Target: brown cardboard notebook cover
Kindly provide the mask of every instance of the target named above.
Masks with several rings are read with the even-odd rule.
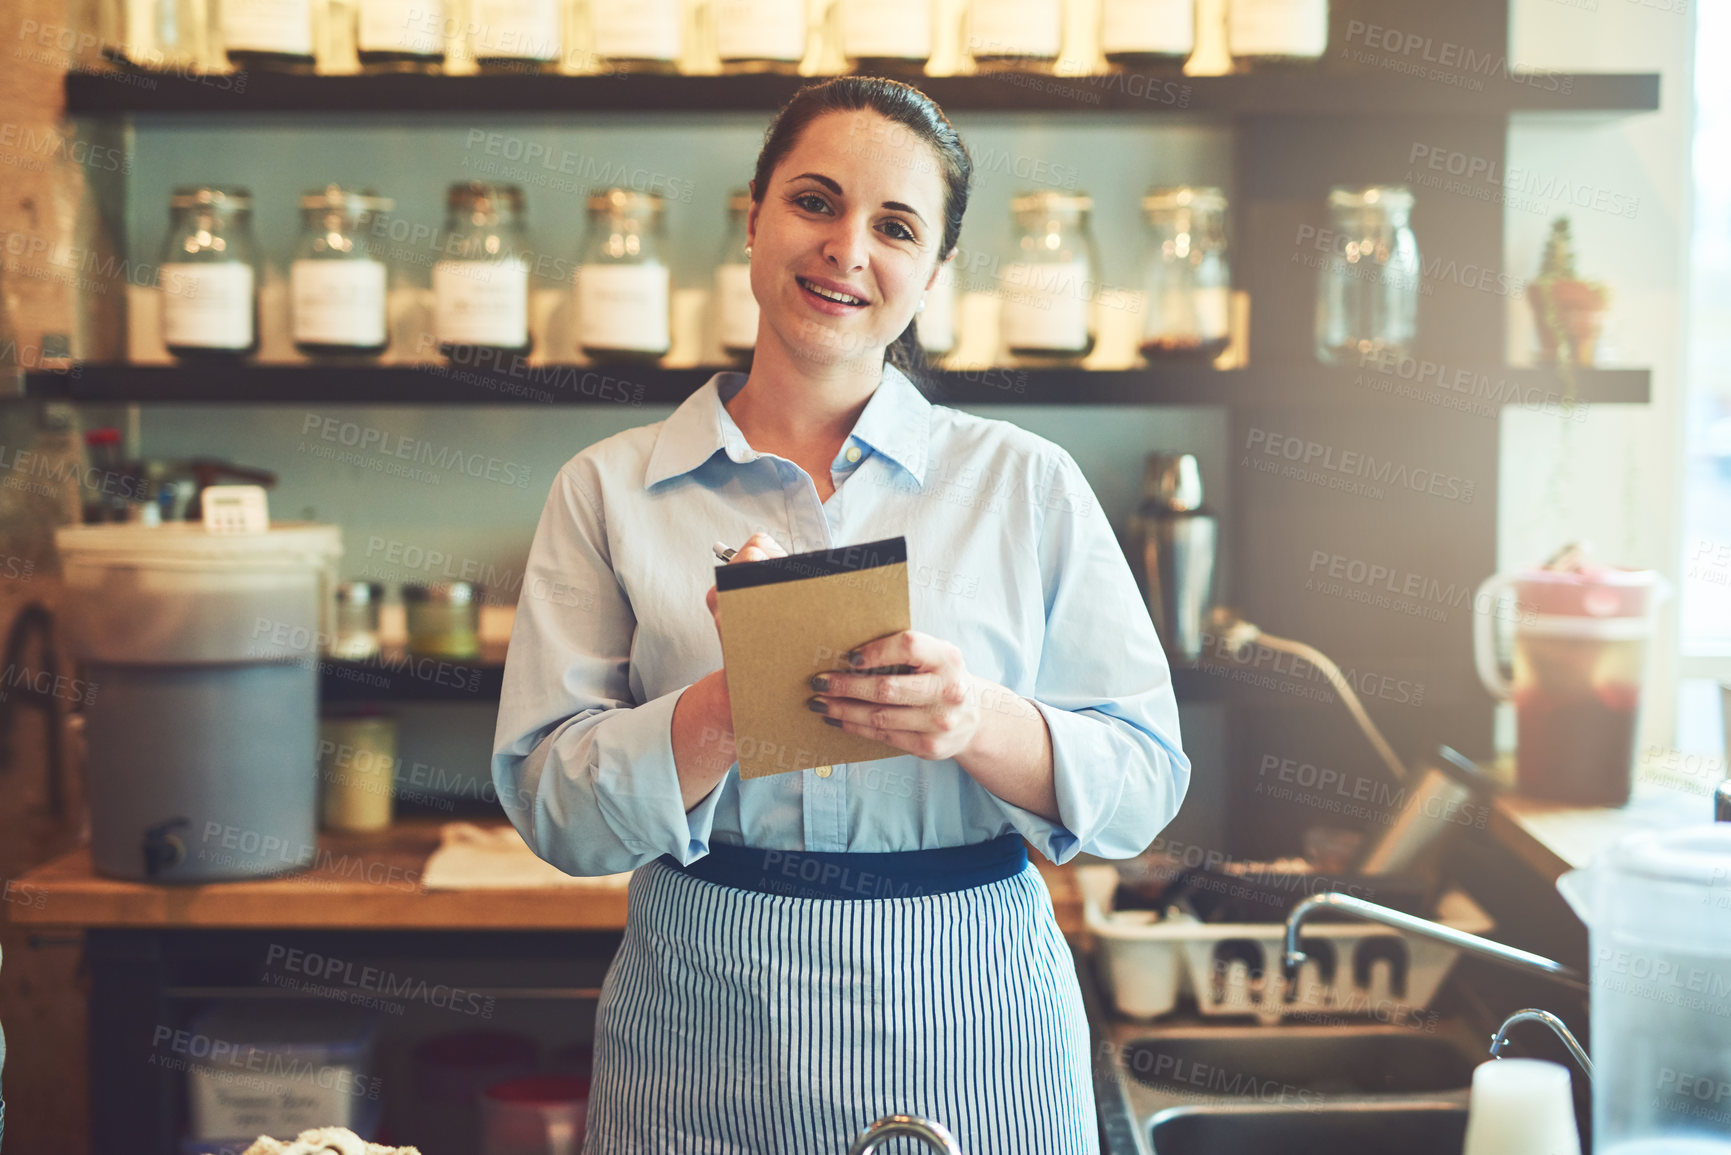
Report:
[[[813,673],[847,669],[846,652],[877,637],[911,628],[906,540],[899,536],[841,548],[717,566],[716,575],[719,627],[741,778],[752,778],[840,762],[866,761],[904,755],[905,750],[831,726],[807,707]]]

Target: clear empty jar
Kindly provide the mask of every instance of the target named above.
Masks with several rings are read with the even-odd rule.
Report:
[[[524,253],[524,196],[519,186],[460,181],[450,186],[442,259],[435,263],[432,274],[435,303],[435,333],[441,353],[458,361],[472,360],[477,349],[491,349],[524,356],[529,350],[529,262]]]
[[[978,66],[987,70],[1022,69],[1050,71],[1059,54],[1062,41],[1062,0],[972,0],[969,13],[970,25],[967,43],[970,55]]]
[[[663,73],[676,72],[682,45],[683,16],[680,0],[638,0],[632,3],[606,3],[590,5],[590,37],[597,70]]]
[[[1336,187],[1329,193],[1330,229],[1316,239],[1321,253],[1316,314],[1316,352],[1320,361],[1330,364],[1362,364],[1365,358],[1389,356],[1405,359],[1411,352],[1421,287],[1421,264],[1415,237],[1409,223],[1413,199],[1411,192],[1402,186],[1373,186],[1357,188]]]
[[[368,192],[354,192],[332,185],[305,193],[301,199],[302,228],[290,270],[291,334],[297,349],[311,357],[372,357],[381,354],[388,344],[387,267],[371,250],[367,238],[372,215],[393,208],[393,202]]]
[[[1324,55],[1328,40],[1329,0],[1228,0],[1227,30],[1229,50],[1236,63],[1252,64],[1314,63]]]
[[[808,34],[807,6],[805,0],[714,0],[709,7],[712,14],[717,52],[724,69],[729,72],[772,72],[795,73],[805,53]]]
[[[932,53],[934,17],[934,0],[838,0],[841,6],[842,26],[842,49],[852,71],[874,74],[919,71]]]
[[[247,188],[207,186],[177,188],[171,199],[171,223],[159,267],[162,336],[170,354],[180,358],[240,358],[256,353],[259,344],[257,251],[251,228],[251,196]]]
[[[661,235],[665,201],[658,195],[622,188],[608,188],[591,195],[588,202],[589,223],[575,273],[575,303],[579,347],[591,359],[607,361],[655,361],[670,349],[671,280],[669,270],[661,255]]]
[[[356,43],[359,59],[364,69],[369,72],[418,71],[436,71],[443,66],[445,55],[445,16],[443,0],[358,0]]]
[[[1103,0],[1100,31],[1100,48],[1109,62],[1126,67],[1180,66],[1194,49],[1196,36],[1196,0]]]
[[[313,0],[222,0],[220,23],[224,49],[231,64],[240,69],[263,68],[311,74],[315,61]]]
[[[1088,226],[1092,202],[1086,194],[1054,191],[1041,191],[1016,196],[1011,203],[1017,241],[1000,279],[1001,308],[1000,325],[1009,353],[1016,357],[1036,361],[1075,362],[1093,350],[1095,329],[1091,306],[1099,260]]]
[[[564,39],[563,0],[472,0],[474,16],[469,28],[470,47],[479,71],[486,73],[532,73],[556,71],[560,63]]]
[[[735,190],[730,194],[728,204],[728,227],[716,268],[714,288],[718,335],[724,353],[736,361],[747,361],[754,351],[759,321],[759,307],[751,286],[749,258],[746,252],[747,222],[751,202],[748,190]]]
[[[1226,196],[1216,187],[1180,187],[1152,190],[1142,201],[1150,236],[1144,278],[1146,302],[1140,351],[1151,361],[1178,358],[1214,360],[1227,346],[1229,337],[1230,278],[1225,225]]]

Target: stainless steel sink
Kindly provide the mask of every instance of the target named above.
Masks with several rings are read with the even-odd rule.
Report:
[[[1474,1067],[1485,1058],[1468,1056],[1455,1041],[1410,1030],[1344,1030],[1332,1027],[1315,1030],[1287,1025],[1275,1028],[1209,1028],[1160,1034],[1124,1043],[1121,1055],[1124,1072],[1136,1081],[1154,1087],[1273,1101],[1308,1103],[1321,1096],[1445,1092],[1470,1087]]]
[[[1153,1155],[1218,1155],[1229,1152],[1253,1152],[1257,1155],[1460,1155],[1464,1142],[1467,1114],[1466,1104],[1429,1100],[1331,1103],[1301,1108],[1236,1102],[1178,1107],[1162,1111],[1151,1120],[1150,1133]]]

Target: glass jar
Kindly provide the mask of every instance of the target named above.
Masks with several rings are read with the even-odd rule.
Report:
[[[380,610],[384,592],[381,583],[358,581],[336,583],[334,587],[335,613],[335,632],[328,651],[331,657],[347,660],[359,660],[376,656],[380,651]]]
[[[1196,37],[1196,0],[1103,0],[1100,30],[1100,48],[1109,62],[1128,68],[1174,66],[1181,65],[1194,49]]]
[[[713,0],[712,7],[717,54],[726,72],[768,72],[795,73],[805,53],[808,36],[808,20],[805,0]]]
[[[480,654],[479,631],[479,611],[482,595],[481,587],[465,582],[427,584],[405,583],[401,590],[405,611],[408,650],[413,653],[458,659],[474,658]]]
[[[589,5],[593,53],[605,66],[602,71],[669,73],[676,71],[682,48],[683,14],[679,0],[638,0],[632,3],[603,3]]]
[[[1329,0],[1228,0],[1227,30],[1229,50],[1236,64],[1314,63],[1324,55],[1328,43]]]
[[[442,355],[460,360],[472,360],[474,350],[489,349],[526,356],[531,344],[528,324],[529,262],[524,253],[524,196],[519,186],[457,181],[448,190],[443,258],[435,263],[432,276],[435,305],[434,329]]]
[[[715,272],[715,295],[718,335],[723,352],[736,362],[748,362],[754,350],[759,320],[759,307],[751,286],[749,258],[746,252],[747,236],[747,220],[751,204],[749,190],[733,190],[728,199],[728,225]]]
[[[240,69],[264,68],[305,74],[313,72],[315,60],[313,11],[312,0],[222,0],[220,25],[224,48],[231,64]]]
[[[290,271],[291,335],[298,350],[311,357],[370,357],[380,355],[387,346],[387,266],[371,252],[366,233],[374,213],[389,211],[394,203],[369,191],[356,193],[331,184],[322,190],[308,190],[300,200],[302,224]]]
[[[952,260],[941,265],[936,279],[925,295],[923,307],[916,313],[916,334],[925,353],[933,357],[945,355],[954,349],[956,342],[955,323],[956,285],[955,262]]]
[[[479,72],[495,74],[519,74],[557,71],[560,63],[564,40],[563,0],[472,0],[474,17],[469,27],[470,48]]]
[[[984,70],[1025,69],[1050,72],[1060,52],[1062,37],[1062,0],[972,0],[970,5],[968,47],[975,64]]]
[[[397,766],[397,726],[394,718],[381,712],[359,712],[321,717],[319,724],[319,762],[321,825],[326,830],[355,833],[377,832],[388,828],[392,822],[394,789]]]
[[[183,359],[240,358],[254,354],[259,347],[257,250],[251,229],[251,196],[249,190],[236,187],[178,187],[171,198],[171,223],[159,266],[162,336],[170,354]]]
[[[1010,202],[1018,241],[1002,275],[1000,327],[1011,355],[1027,360],[1075,363],[1091,352],[1096,339],[1091,303],[1099,261],[1087,224],[1093,202],[1086,194],[1046,190],[1019,195]]]
[[[932,0],[837,0],[842,6],[842,48],[851,70],[871,74],[920,72],[932,52],[935,13]]]
[[[579,346],[585,355],[599,361],[656,361],[667,353],[671,345],[671,282],[669,269],[661,256],[660,247],[665,201],[658,195],[618,187],[595,191],[588,199],[588,227],[575,272],[575,307]]]
[[[359,0],[356,37],[358,57],[364,70],[371,72],[433,72],[442,67],[445,56],[444,15],[443,0]]]
[[[1409,222],[1414,196],[1403,186],[1371,186],[1359,188],[1336,187],[1329,193],[1330,230],[1317,240],[1324,253],[1319,272],[1316,318],[1316,354],[1326,364],[1362,364],[1367,357],[1408,357],[1415,334],[1421,270],[1417,244]]]
[[[1146,308],[1140,350],[1148,360],[1198,359],[1211,361],[1225,349],[1229,341],[1230,277],[1225,226],[1226,197],[1218,187],[1177,187],[1152,190],[1142,201],[1151,240],[1145,263]]]

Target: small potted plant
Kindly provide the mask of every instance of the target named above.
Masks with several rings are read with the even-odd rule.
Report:
[[[1609,289],[1601,283],[1582,280],[1576,274],[1569,219],[1565,216],[1554,220],[1546,244],[1539,275],[1527,284],[1528,299],[1534,313],[1543,364],[1588,367],[1594,362],[1595,348],[1609,300]]]

